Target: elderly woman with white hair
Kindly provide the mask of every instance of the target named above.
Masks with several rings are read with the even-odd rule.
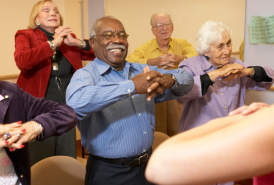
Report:
[[[227,116],[230,112],[244,104],[245,99],[246,89],[261,90],[269,89],[273,83],[274,71],[268,67],[250,66],[247,64],[236,58],[231,57],[232,47],[231,30],[224,23],[216,21],[207,21],[200,29],[196,37],[196,49],[199,55],[188,59],[181,62],[179,66],[191,73],[194,77],[194,85],[191,91],[186,95],[176,100],[182,105],[182,112],[179,124],[179,133],[201,125],[213,119]]]

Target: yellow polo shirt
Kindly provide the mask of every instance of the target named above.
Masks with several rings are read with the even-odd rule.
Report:
[[[138,47],[134,52],[127,57],[127,61],[137,63],[147,64],[147,60],[150,58],[155,58],[161,56],[165,54],[160,48],[156,39],[157,38],[155,38],[151,40]],[[171,38],[168,47],[167,52],[170,53],[178,55],[183,55],[188,58],[198,55],[194,47],[184,39]]]

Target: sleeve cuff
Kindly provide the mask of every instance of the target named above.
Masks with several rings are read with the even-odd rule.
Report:
[[[269,77],[266,73],[263,67],[257,66],[250,66],[247,68],[253,68],[254,70],[254,74],[253,76],[249,76],[249,77],[257,82],[272,82],[272,78]]]
[[[90,46],[88,41],[86,40],[83,41],[86,43],[86,47],[81,50],[87,51],[90,51]]]
[[[119,83],[119,87],[121,91],[121,94],[125,94],[124,95],[128,94],[129,96],[133,94],[135,94],[135,88],[134,84],[132,80],[128,80],[120,82]]]
[[[206,94],[209,87],[211,84],[213,87],[214,82],[212,82],[208,74],[206,74],[208,73],[204,74],[200,76],[201,84],[202,95],[205,95]]]

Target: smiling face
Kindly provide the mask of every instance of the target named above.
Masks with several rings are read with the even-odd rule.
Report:
[[[40,26],[44,29],[49,32],[54,33],[54,30],[60,26],[60,15],[57,7],[56,6],[56,5],[49,1],[46,1],[43,5],[42,9],[38,14],[35,20],[35,21],[40,23]]]
[[[169,40],[171,37],[173,30],[173,26],[172,21],[168,15],[164,14],[159,14],[155,16],[153,20],[153,25],[152,31],[154,35],[158,41],[163,40]],[[159,24],[164,26],[158,27],[156,26],[159,25]],[[164,25],[167,23],[172,23],[168,25]]]
[[[229,63],[230,57],[232,50],[231,38],[230,38],[229,34],[225,31],[224,30],[221,34],[222,38],[221,40],[214,43],[210,45],[209,52],[205,53],[205,55],[209,56],[209,62],[217,68],[223,67],[225,65]]]
[[[101,60],[107,63],[114,68],[119,71],[123,69],[125,63],[125,59],[127,55],[128,47],[128,43],[126,38],[121,36],[116,35],[118,34],[123,35],[125,34],[125,30],[122,24],[119,20],[113,18],[107,17],[100,19],[96,26],[95,31],[96,29],[96,36],[92,37],[90,41],[90,44],[95,53],[96,57]],[[111,33],[115,34],[114,38],[107,37],[105,36],[110,34]]]

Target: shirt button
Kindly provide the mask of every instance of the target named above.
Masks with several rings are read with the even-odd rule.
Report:
[[[146,150],[143,150],[143,152],[146,152]]]
[[[130,92],[130,89],[126,90],[129,92]]]
[[[221,79],[220,77],[219,81],[223,80]]]
[[[146,132],[143,133],[146,134]]]
[[[140,116],[141,116],[141,114],[137,114]]]
[[[225,92],[221,93],[223,95],[226,93],[223,93]]]
[[[228,109],[228,107],[225,107],[225,109]]]

